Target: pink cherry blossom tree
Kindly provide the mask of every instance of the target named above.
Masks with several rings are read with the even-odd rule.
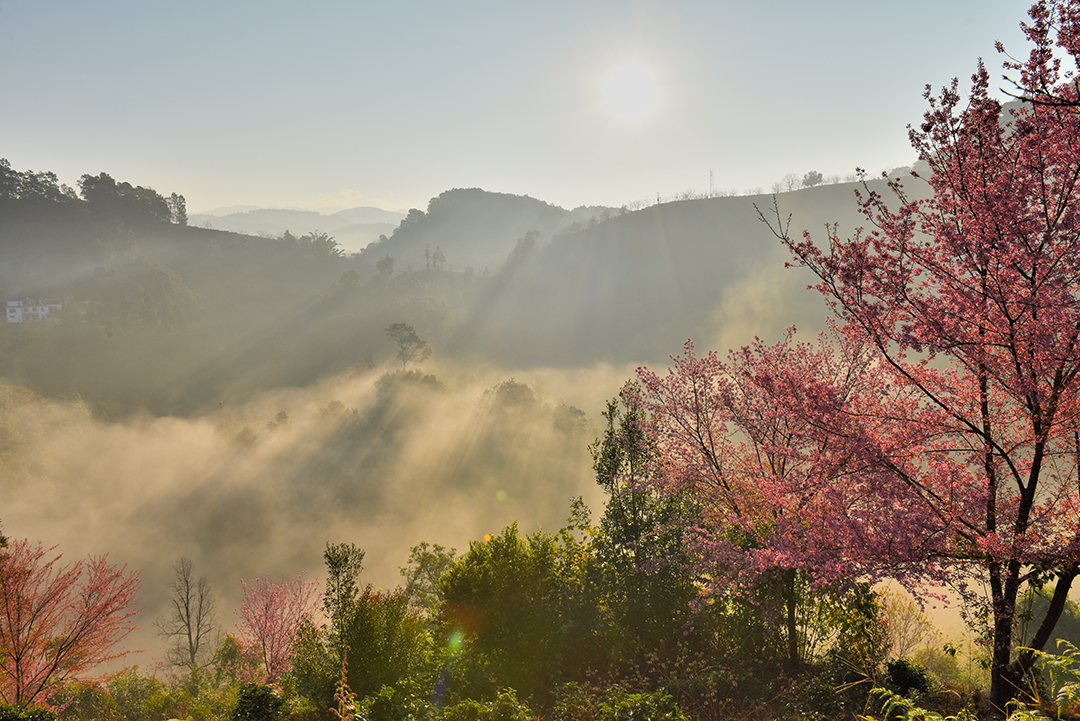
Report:
[[[132,608],[138,588],[137,574],[109,564],[103,555],[60,566],[60,556],[26,540],[12,540],[6,549],[0,550],[0,700],[16,706],[47,705],[50,693],[66,681],[77,678],[96,666],[127,654],[115,647],[134,627],[129,621],[138,612]]]
[[[1007,112],[990,94],[989,74],[980,62],[966,99],[955,82],[936,96],[927,90],[928,111],[909,139],[931,170],[924,200],[913,196],[897,180],[889,181],[894,208],[867,185],[857,198],[869,228],[843,238],[833,226],[823,247],[810,234],[792,239],[777,212],[771,225],[800,263],[813,270],[835,314],[838,334],[817,349],[785,342],[771,349],[757,344],[722,365],[714,357],[677,359],[666,380],[642,373],[667,465],[662,484],[691,483],[710,491],[698,528],[699,550],[714,563],[717,580],[770,566],[803,569],[821,579],[852,574],[891,575],[913,583],[930,578],[951,583],[962,592],[970,619],[987,618],[986,634],[992,644],[991,701],[1002,709],[1032,660],[1012,647],[1018,594],[1024,586],[1054,582],[1053,601],[1031,644],[1038,649],[1049,639],[1080,566],[1080,221],[1080,122],[1078,88],[1062,70],[1061,57],[1075,65],[1080,55],[1080,1],[1036,2],[1025,30],[1032,47],[1028,60],[1005,63],[1038,101]]]
[[[794,342],[794,330],[773,347],[758,341],[721,361],[715,352],[699,357],[690,341],[664,377],[639,368],[637,386],[627,385],[624,394],[640,388],[639,404],[649,412],[646,431],[657,447],[659,464],[648,477],[664,491],[693,498],[684,534],[708,593],[755,584],[764,579],[780,580],[786,611],[789,663],[800,665],[796,615],[798,574],[820,586],[828,584],[839,589],[858,578],[902,575],[909,584],[941,576],[926,562],[928,547],[952,522],[921,509],[898,516],[890,505],[909,491],[895,475],[876,468],[864,436],[872,432],[890,440],[894,460],[905,454],[906,465],[918,464],[912,425],[883,434],[880,427],[891,421],[878,419],[872,428],[837,424],[836,411],[901,406],[906,400],[887,383],[888,370],[870,347],[838,333],[823,335],[816,344]],[[885,525],[888,518],[895,533],[870,532]]]
[[[297,581],[276,583],[271,578],[257,579],[250,583],[241,581],[244,597],[239,610],[242,647],[262,664],[263,676],[258,682],[274,685],[289,669],[299,629],[304,621],[312,618],[321,600],[317,581],[304,581],[302,572]]]

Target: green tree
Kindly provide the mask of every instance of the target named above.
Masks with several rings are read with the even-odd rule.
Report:
[[[323,602],[325,613],[330,622],[329,638],[337,653],[338,664],[344,656],[344,649],[343,630],[351,608],[359,594],[358,580],[363,570],[364,550],[351,543],[334,544],[328,543],[323,556],[327,571],[327,576]]]
[[[389,279],[393,275],[394,258],[387,254],[380,260],[376,262],[376,269],[381,277]],[[380,240],[386,240],[385,236],[381,236]]]
[[[561,624],[559,609],[560,589],[555,538],[540,531],[522,539],[517,524],[513,523],[485,542],[471,542],[469,551],[450,568],[440,581],[440,590],[444,601],[443,630],[447,638],[460,640],[463,646],[456,677],[452,682],[464,696],[489,697],[499,687],[511,687],[529,697],[544,688],[551,669],[551,644]]]
[[[405,582],[402,594],[410,605],[423,611],[427,616],[432,617],[437,613],[439,602],[438,584],[443,575],[449,570],[456,556],[456,548],[447,549],[440,545],[422,542],[412,548],[406,566],[398,569]]]
[[[301,237],[297,240],[298,244],[316,256],[334,258],[341,257],[344,255],[344,251],[335,239],[327,233],[316,230],[309,233]]]
[[[684,510],[686,499],[660,495],[646,482],[657,453],[645,430],[645,415],[630,384],[616,399],[609,401],[604,415],[607,425],[603,437],[591,446],[597,482],[608,495],[605,511],[600,520],[595,545],[598,560],[601,565],[608,604],[618,631],[613,640],[615,656],[623,667],[640,666],[650,657],[668,658],[681,651],[686,640],[682,629],[693,617],[691,604],[698,594],[683,548],[682,533],[672,521]]]
[[[426,678],[430,667],[432,644],[419,610],[411,606],[401,590],[377,591],[368,586],[351,604],[342,629],[342,638],[351,652],[348,657],[347,672],[348,685],[359,698],[370,696],[387,686],[396,687],[411,679]]]
[[[409,361],[421,362],[431,356],[432,350],[424,339],[419,337],[412,326],[404,322],[398,322],[392,324],[385,329],[386,334],[393,339],[398,348],[396,356],[402,363],[403,370]]]
[[[167,200],[151,188],[132,185],[126,182],[118,182],[106,173],[101,173],[96,176],[85,174],[79,180],[80,191],[92,214],[114,216],[122,221],[125,225],[144,226],[170,222],[174,216]]]
[[[452,651],[447,662],[451,671],[450,690],[454,697],[491,698],[498,688],[509,687],[545,706],[552,700],[556,683],[583,679],[587,669],[594,666],[600,644],[597,631],[602,624],[596,583],[588,545],[575,536],[575,532],[588,530],[587,511],[577,502],[570,524],[556,536],[540,531],[521,537],[516,523],[507,526],[499,535],[470,544],[470,550],[453,564],[438,583],[442,598],[441,631]]]
[[[172,222],[181,226],[187,226],[188,220],[186,209],[186,200],[184,196],[173,192],[166,202],[170,211],[170,218]]]

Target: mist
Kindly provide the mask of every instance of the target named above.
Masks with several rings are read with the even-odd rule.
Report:
[[[434,366],[407,379],[378,372],[342,374],[307,388],[267,391],[248,402],[194,418],[140,416],[120,423],[95,419],[85,403],[49,401],[7,389],[2,414],[5,534],[54,544],[67,561],[98,553],[140,572],[143,609],[126,647],[146,651],[125,659],[125,663],[151,664],[163,654],[151,622],[165,612],[173,565],[181,555],[192,559],[197,575],[206,575],[218,600],[220,631],[234,631],[241,577],[322,578],[322,554],[327,542],[352,542],[367,550],[363,581],[384,588],[395,587],[412,546],[424,541],[464,550],[472,542],[517,520],[523,531],[561,528],[572,498],[581,495],[596,512],[604,501],[592,474],[588,445],[598,436],[599,412],[633,370],[600,365],[588,369],[468,372],[448,366]]]
[[[187,556],[219,601],[218,630],[232,632],[243,578],[321,578],[326,543],[353,543],[366,550],[364,583],[392,589],[412,547],[424,541],[460,550],[516,521],[523,532],[560,529],[579,495],[598,517],[605,499],[594,477],[589,447],[601,433],[605,404],[642,363],[660,372],[690,337],[701,352],[775,340],[793,324],[804,338],[822,328],[827,311],[806,270],[786,267],[790,252],[759,220],[767,196],[694,198],[631,210],[581,207],[568,211],[532,198],[473,189],[444,192],[362,253],[348,254],[325,235],[252,236],[177,223],[176,208],[152,190],[89,175],[84,200],[55,186],[55,178],[29,172],[15,174],[39,194],[7,198],[0,219],[0,294],[9,298],[68,297],[56,322],[0,325],[0,481],[10,500],[1,517],[5,534],[54,546],[68,561],[99,553],[140,573],[142,611],[126,647],[145,651],[124,661],[152,667],[165,651],[152,623],[165,612],[175,561]],[[859,223],[849,183],[780,195],[780,212],[793,214],[793,228]],[[434,352],[431,360],[403,369],[386,328],[408,323]]]

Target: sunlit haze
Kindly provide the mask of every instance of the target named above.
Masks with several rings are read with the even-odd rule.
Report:
[[[790,212],[792,237],[808,227],[819,244],[867,223],[855,199],[855,168],[867,169],[870,192],[889,192],[880,173],[916,163],[907,133],[927,109],[923,89],[967,82],[982,56],[997,88],[1008,87],[994,41],[1021,58],[1028,50],[1019,28],[1031,0],[870,1],[734,0],[480,2],[192,0],[186,3],[50,0],[0,0],[0,216],[0,297],[8,306],[0,335],[0,534],[57,545],[71,560],[98,553],[140,572],[142,616],[128,646],[149,651],[130,660],[148,668],[166,646],[152,624],[168,607],[174,563],[185,555],[215,587],[224,631],[233,630],[242,578],[321,576],[326,543],[352,542],[367,550],[363,582],[392,589],[412,547],[424,541],[463,550],[515,522],[524,533],[558,530],[579,496],[598,520],[613,488],[596,456],[621,388],[642,366],[663,370],[691,338],[702,354],[797,335],[808,340],[828,322],[828,307],[776,232]],[[908,174],[907,198],[929,197],[930,184]]]

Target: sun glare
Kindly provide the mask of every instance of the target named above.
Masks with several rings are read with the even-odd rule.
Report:
[[[620,122],[627,124],[636,124],[648,117],[655,109],[659,96],[655,74],[648,68],[639,64],[625,64],[612,69],[602,80],[602,99],[605,109]]]

